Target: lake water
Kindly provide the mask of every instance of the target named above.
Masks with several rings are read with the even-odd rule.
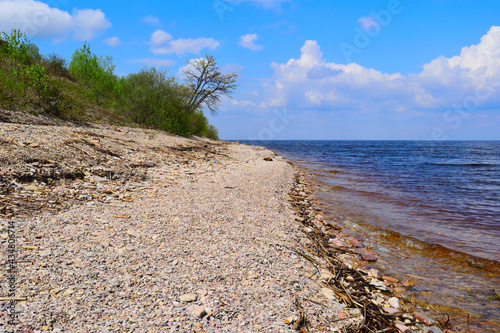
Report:
[[[381,257],[378,263],[385,271],[401,278],[410,277],[417,281],[416,287],[409,291],[408,297],[421,304],[434,304],[436,309],[462,318],[458,325],[466,326],[464,317],[469,314],[469,325],[473,325],[475,331],[493,332],[500,331],[500,300],[495,293],[500,293],[500,141],[466,141],[443,142],[419,141],[276,141],[256,142],[244,141],[247,143],[264,146],[296,162],[307,170],[317,185],[315,195],[321,199],[330,218],[366,238],[365,243],[374,247]]]

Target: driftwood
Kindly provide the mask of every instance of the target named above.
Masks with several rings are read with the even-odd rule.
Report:
[[[304,233],[310,241],[308,245],[303,245],[301,249],[288,249],[310,262],[317,270],[316,274],[320,274],[320,268],[328,270],[333,276],[329,279],[316,281],[320,286],[332,290],[337,299],[351,309],[358,309],[361,314],[348,316],[333,321],[337,322],[357,317],[362,317],[358,324],[342,328],[345,333],[373,333],[377,332],[398,333],[399,331],[395,326],[395,316],[384,312],[379,305],[376,304],[371,300],[375,287],[369,284],[370,279],[361,271],[347,265],[337,256],[341,254],[355,252],[334,246],[328,242],[329,238],[313,220],[313,210],[307,199],[307,195],[301,190],[297,190],[297,185],[289,195],[291,199],[290,202],[296,211],[298,216],[297,220],[305,227]],[[300,318],[300,325],[296,325],[296,330],[302,332],[307,331],[307,323],[306,318]],[[296,185],[307,183],[299,174],[296,179]],[[301,307],[297,306],[300,312]]]

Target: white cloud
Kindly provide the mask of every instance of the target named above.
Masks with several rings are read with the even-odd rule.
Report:
[[[50,6],[42,2],[33,0],[0,0],[0,30],[5,31],[9,31],[13,29],[19,29],[26,33],[31,37],[50,38],[56,41],[64,40],[70,37],[77,40],[91,40],[99,33],[109,28],[111,24],[107,19],[104,13],[99,9],[74,9],[72,14]]]
[[[140,58],[142,59],[135,59],[129,60],[126,62],[135,63],[140,63],[149,66],[164,67],[168,67],[174,65],[176,62],[172,60],[168,59],[145,58],[144,58]]]
[[[142,22],[140,23],[144,23],[159,27],[160,25],[161,27],[161,22],[159,18],[155,16],[151,15],[147,15],[147,16],[142,17],[140,21]]]
[[[171,40],[172,40],[173,37],[168,33],[164,31],[159,29],[152,33],[151,37],[150,44],[153,45],[157,46],[162,45]]]
[[[257,34],[255,33],[253,34],[247,34],[240,37],[239,45],[245,48],[247,48],[253,51],[258,51],[263,49],[263,47],[259,45],[256,45],[255,42],[258,38]]]
[[[362,30],[366,31],[373,30],[377,31],[381,29],[379,22],[371,15],[367,15],[369,16],[365,16],[358,19],[358,22]]]
[[[273,74],[271,79],[263,88],[269,94],[265,104],[269,107],[279,107],[289,105],[294,105],[302,109],[346,110],[351,109],[364,111],[389,110],[397,111],[414,110],[434,110],[451,108],[456,104],[469,105],[475,108],[488,107],[500,107],[500,27],[493,26],[481,39],[479,44],[463,48],[460,55],[451,58],[439,57],[424,65],[420,73],[404,75],[398,73],[388,74],[353,63],[347,64],[338,64],[326,61],[317,42],[309,39],[301,49],[301,58],[291,59],[285,64],[272,63]]]
[[[162,30],[156,30],[151,36],[150,44],[153,46],[149,49],[156,55],[160,54],[160,55],[176,53],[179,56],[185,53],[198,53],[205,48],[212,50],[220,46],[219,42],[212,38],[203,38],[203,37],[194,39],[192,38],[185,39],[181,38],[173,40],[171,35]]]
[[[121,44],[121,40],[117,37],[111,37],[103,40],[103,44],[104,43],[112,47],[116,47],[120,45]]]

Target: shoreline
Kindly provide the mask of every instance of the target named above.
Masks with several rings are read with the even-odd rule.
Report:
[[[57,332],[120,331],[147,332],[151,329],[180,332],[252,332],[341,331],[342,327],[351,326],[350,331],[367,331],[364,312],[344,304],[345,300],[331,282],[334,273],[315,268],[299,249],[315,242],[304,233],[304,222],[310,222],[308,215],[298,216],[291,207],[309,197],[308,182],[294,183],[300,171],[293,163],[267,149],[233,143],[175,137],[151,130],[97,126],[91,128],[0,124],[1,178],[2,222],[16,220],[19,261],[16,309],[20,320],[18,331],[40,330]],[[385,332],[390,332],[395,315],[381,310],[378,317],[387,319]],[[386,305],[390,298],[371,294],[377,283],[365,296]],[[340,270],[352,275],[358,274],[339,260]],[[6,312],[2,312],[0,328],[8,329]],[[371,281],[365,272],[350,278]],[[369,312],[377,312],[377,307],[370,306]],[[6,247],[6,238],[2,237],[2,247]],[[295,203],[289,193],[299,198]],[[0,281],[5,284],[5,270]],[[301,204],[306,211],[312,208]]]

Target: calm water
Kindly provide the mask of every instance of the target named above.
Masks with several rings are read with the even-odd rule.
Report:
[[[326,205],[325,210],[349,228],[366,236],[379,236],[376,240],[368,240],[381,254],[380,263],[386,265],[393,274],[414,276],[421,279],[420,284],[414,291],[417,300],[431,302],[437,293],[441,294],[440,302],[443,306],[464,308],[475,318],[487,319],[489,325],[500,327],[500,301],[492,298],[500,288],[500,142],[365,141],[268,141],[247,143],[265,146],[305,167],[318,183],[318,195]],[[402,257],[393,255],[398,252]]]

